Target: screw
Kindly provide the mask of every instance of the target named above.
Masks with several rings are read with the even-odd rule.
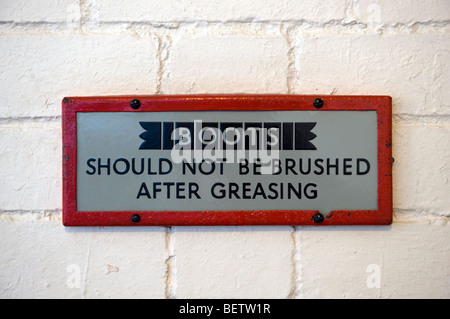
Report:
[[[139,109],[141,105],[141,103],[138,99],[134,99],[130,102],[130,106],[134,109]]]
[[[314,100],[313,104],[315,108],[322,108],[324,104],[323,100],[319,98],[318,98]]]
[[[318,213],[316,214],[311,218],[313,219],[315,223],[319,224],[323,222],[324,220],[324,218],[322,214]]]
[[[130,221],[133,223],[138,223],[140,220],[140,216],[138,214],[134,214],[131,218]]]

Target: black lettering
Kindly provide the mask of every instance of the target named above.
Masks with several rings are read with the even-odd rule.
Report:
[[[202,145],[202,149],[204,149],[208,147],[209,150],[214,149],[221,148],[217,146],[219,146],[221,142],[221,137],[219,133],[218,127],[218,123],[216,122],[203,122],[202,125],[202,130],[205,129],[203,132],[200,140]],[[206,139],[205,137],[205,131],[209,131],[209,132]],[[197,140],[198,136],[196,136]]]
[[[162,191],[162,189],[157,186],[159,186],[162,184],[159,182],[154,182],[153,185],[153,198],[156,199],[157,195],[156,195],[157,193]]]
[[[343,174],[346,175],[352,175],[352,172],[347,170],[347,169],[351,169],[352,167],[352,165],[351,164],[347,164],[347,162],[351,162],[352,159],[350,158],[344,158],[343,161]]]
[[[145,141],[140,145],[139,149],[142,150],[160,150],[161,148],[161,122],[139,122],[139,123],[143,129],[147,130],[139,135],[139,137]]]
[[[165,158],[160,158],[159,161],[159,173],[160,175],[164,175],[169,174],[172,170],[172,162],[169,160]],[[167,163],[169,167],[164,172],[163,167],[163,162]]]
[[[145,196],[150,199],[151,197],[147,187],[145,183],[146,182],[143,182],[140,187],[137,197],[138,200],[141,196]]]
[[[261,173],[259,169],[262,167],[261,161],[260,159],[256,159],[255,163],[253,163],[253,175],[261,175]]]
[[[101,168],[106,168],[107,170],[107,175],[110,175],[110,165],[111,159],[109,158],[107,158],[107,162],[106,164],[102,164],[101,162],[101,158],[98,158],[98,175],[101,175]]]
[[[283,130],[282,134],[283,144],[283,150],[293,150],[294,144],[293,125],[293,123],[283,123]]]
[[[298,175],[298,173],[294,170],[295,166],[295,160],[290,158],[286,158],[286,169],[285,174],[288,175],[290,170],[294,175]]]
[[[259,148],[260,144],[261,137],[260,135],[261,133],[262,123],[258,122],[252,122],[250,123],[245,123],[244,127],[245,129],[244,133],[245,141],[245,150],[256,150]]]
[[[296,188],[290,183],[288,183],[288,199],[291,199],[291,192],[294,192],[298,199],[301,199],[301,187],[302,187],[301,183],[298,183],[298,189],[294,189]]]
[[[309,199],[313,199],[317,198],[317,192],[316,187],[318,186],[314,183],[309,183],[305,186],[304,191],[305,197]],[[309,193],[308,190],[310,188],[313,187],[313,188]]]
[[[370,170],[370,164],[368,160],[362,158],[358,158],[357,161],[357,175],[363,175],[367,174]],[[361,170],[361,167],[360,163],[363,162],[366,164],[366,170],[364,171]]]
[[[269,185],[269,189],[273,195],[269,195],[268,198],[271,199],[276,199],[278,196],[278,192],[275,187],[277,186],[277,183],[270,183]]]
[[[248,164],[249,162],[246,158],[239,163],[239,175],[247,175],[249,172]]]
[[[176,198],[179,199],[185,199],[185,195],[183,194],[182,194],[185,190],[184,185],[185,187],[185,183],[181,182],[177,182],[176,185]]]
[[[222,199],[225,198],[226,194],[226,192],[223,188],[225,187],[225,185],[221,183],[216,183],[212,185],[211,190],[211,194],[214,198],[218,199]],[[218,187],[220,187],[219,191],[219,195],[216,194],[215,189]]]
[[[172,186],[176,184],[173,182],[164,182],[163,185],[167,187],[166,188],[167,199],[171,199],[170,198],[171,191],[170,191]]]
[[[164,122],[163,125],[163,149],[166,150],[170,150],[173,148],[172,131],[173,133],[174,126],[173,122]]]
[[[335,164],[330,164],[330,158],[327,158],[327,175],[330,175],[330,168],[335,168],[335,174],[338,175],[339,173],[339,166],[338,163],[339,165],[339,160],[337,157],[336,160]]]
[[[264,132],[266,133],[266,137],[265,139],[267,143],[267,145],[262,145],[262,149],[272,150],[272,149],[276,150],[280,150],[282,148],[280,147],[281,141],[280,143],[281,135],[281,123],[279,122],[264,122],[264,128],[268,131]],[[278,141],[275,141],[277,134],[278,136]]]
[[[148,175],[155,175],[158,173],[153,171],[152,170],[152,159],[150,158],[148,158]]]
[[[186,162],[183,160],[182,170],[182,174],[185,175],[186,173],[186,167],[190,170],[191,174],[196,174],[196,167],[194,161],[192,162],[192,166],[191,164]]]
[[[202,174],[207,175],[208,175],[212,174],[215,170],[215,163],[212,161],[206,161],[204,158],[201,163],[199,165],[199,170]],[[205,171],[203,168],[203,164],[206,162],[209,162],[211,167],[209,171]]]
[[[314,139],[315,139],[316,135],[310,131],[316,126],[316,123],[310,122],[298,122],[296,123],[295,124],[295,150],[316,150],[317,148],[310,141]]]
[[[194,150],[194,145],[193,138],[195,138],[194,129],[194,123],[192,122],[175,122],[175,129],[184,128],[185,128],[189,131],[190,141],[190,149],[193,150]],[[186,149],[188,149],[187,145],[182,146]],[[179,140],[178,140],[174,142],[176,143],[174,144],[178,144]]]
[[[281,164],[281,160],[279,159],[273,159],[272,162],[272,175],[280,175],[282,172]]]
[[[222,150],[234,150],[243,149],[243,143],[244,136],[240,136],[240,132],[243,132],[243,123],[229,122],[221,122],[219,128],[222,133],[223,141]],[[232,137],[232,139],[229,138]]]
[[[92,169],[92,171],[86,170],[86,173],[90,175],[94,175],[96,171],[95,166],[91,164],[91,162],[95,162],[97,160],[94,158],[89,158],[87,161],[87,166]]]
[[[141,158],[141,164],[139,173],[136,169],[136,159],[134,158],[132,158],[132,164],[131,162],[132,171],[134,174],[139,175],[143,173],[144,171],[144,158]]]
[[[237,192],[239,191],[239,187],[238,184],[234,183],[229,183],[229,199],[231,199],[233,194],[237,199],[240,199],[240,197]]]
[[[202,128],[219,128],[221,135],[222,149],[235,149],[256,150],[259,146],[261,149],[306,150],[316,150],[317,148],[311,141],[316,138],[316,134],[312,133],[312,129],[316,126],[316,122],[298,122],[294,123],[268,122],[264,123],[258,122],[233,122],[209,123],[202,123]],[[145,131],[138,136],[144,140],[139,147],[140,150],[171,150],[180,140],[172,140],[172,136],[175,129],[185,128],[189,131],[191,143],[191,150],[193,150],[195,145],[199,138],[195,131],[196,127],[194,122],[138,122]],[[261,145],[261,130],[263,126],[267,135],[263,139],[268,143],[265,145]],[[206,142],[198,145],[198,149],[205,148],[209,141],[203,141]]]
[[[283,185],[285,184],[281,183],[280,184],[280,190],[279,195],[280,193],[280,199],[283,199],[284,197],[283,188],[285,187]]]
[[[262,196],[265,200],[267,197],[261,183],[257,183],[252,199],[255,199],[256,196]]]
[[[127,159],[122,158],[118,158],[120,159],[116,159],[113,164],[113,169],[116,174],[121,175],[127,174],[130,168],[130,164]],[[117,166],[119,162],[123,162],[125,165],[125,166],[124,170],[120,171],[117,167]]]
[[[250,192],[251,192],[251,183],[244,183],[242,184],[243,192],[243,199],[251,199],[251,196],[247,194]]]
[[[320,164],[318,163],[323,163],[323,159],[316,159],[314,162],[316,167],[319,168],[319,172],[318,170],[314,170],[314,173],[317,175],[322,175],[324,172],[324,167]]]
[[[300,164],[299,162],[299,167],[300,173],[304,175],[308,175],[310,173],[311,169],[311,160],[312,159],[308,158],[308,167],[306,171],[303,170],[303,160],[301,157],[299,160]]]
[[[201,199],[199,195],[198,196],[199,185],[196,183],[190,183],[188,184],[189,188],[189,198],[190,200],[193,196],[194,194],[197,199]]]

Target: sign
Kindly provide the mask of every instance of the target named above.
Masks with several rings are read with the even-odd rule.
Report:
[[[183,96],[101,97],[76,97],[63,99],[63,223],[67,226],[172,225],[386,225],[392,222],[391,131],[391,98],[386,96],[326,96],[264,95],[189,95]]]

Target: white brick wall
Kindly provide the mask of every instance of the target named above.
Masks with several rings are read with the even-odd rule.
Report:
[[[26,213],[22,212],[23,218],[17,218],[11,213],[4,213],[0,222],[2,241],[1,269],[0,276],[2,298],[165,298],[166,277],[166,266],[164,261],[167,257],[166,248],[165,230],[160,228],[144,229],[131,232],[113,228],[93,229],[89,228],[73,229],[64,229],[61,225],[61,220],[50,214]]]
[[[0,158],[0,164],[2,168],[2,174],[0,200],[1,210],[30,210],[61,209],[62,190],[61,171],[60,164],[62,141],[61,129],[52,123],[48,123],[43,127],[31,127],[29,123],[21,123],[21,125],[9,125],[0,128],[0,135],[2,143],[2,154]]]
[[[448,223],[406,223],[396,222],[392,226],[383,228],[344,227],[327,231],[323,231],[308,227],[300,230],[300,240],[302,244],[302,284],[303,294],[308,298],[426,298],[432,296],[439,298],[448,296],[450,280],[448,268],[448,263],[450,259],[450,251],[448,245]],[[371,275],[379,275],[379,289],[377,285],[377,279]]]
[[[288,47],[284,38],[275,36],[255,36],[238,34],[212,35],[187,35],[183,34],[172,39],[171,46],[171,52],[167,60],[167,72],[171,74],[162,82],[163,92],[167,94],[198,93],[287,93],[287,85],[288,59],[287,55]]]
[[[137,36],[130,34],[94,34],[90,35],[78,34],[65,35],[53,34],[9,34],[2,37],[2,45],[0,49],[0,66],[2,70],[0,80],[3,84],[0,89],[0,110],[3,117],[60,116],[61,100],[63,96],[86,94],[90,95],[121,94],[154,94],[156,90],[158,66],[156,55],[157,41],[150,36]]]
[[[36,0],[30,1],[22,0],[12,1],[10,0],[0,1],[0,21],[20,23],[38,22],[55,23],[60,23],[73,22],[80,19],[80,8],[78,0]]]
[[[292,266],[291,261],[291,254],[294,247],[290,227],[211,227],[207,228],[199,227],[177,227],[173,234],[176,275],[175,296],[181,298],[278,298],[289,295],[291,287]]]
[[[85,6],[102,22],[132,21],[143,22],[202,21],[266,21],[289,20],[310,20],[324,22],[330,20],[339,20],[344,18],[344,5],[330,4],[325,0],[307,1],[268,0],[260,1],[251,0],[247,1],[232,0],[228,1],[191,1],[187,0],[171,1],[163,1],[153,0],[144,2],[135,0],[120,0],[104,1],[88,0]]]
[[[450,4],[449,0],[403,1],[372,0],[308,1],[130,1],[64,0],[14,1],[0,1],[0,198],[0,298],[115,298],[392,298],[450,298],[450,268],[449,231],[450,203],[450,133]],[[67,95],[176,94],[183,93],[386,94],[393,96],[393,138],[394,224],[388,227],[224,227],[64,228],[61,223],[61,99]]]
[[[419,1],[397,0],[396,5],[392,6],[392,1],[386,0],[356,0],[350,10],[354,15],[354,21],[369,24],[373,26],[388,25],[411,25],[421,23],[438,23],[446,21],[450,18],[450,13],[448,9],[448,0],[431,0]]]
[[[330,35],[315,31],[305,35],[301,35],[296,39],[303,53],[296,57],[300,70],[296,92],[321,92],[327,94],[376,94],[381,91],[393,97],[393,110],[395,114],[450,114],[450,104],[447,99],[450,89],[449,73],[445,71],[450,60],[450,33],[438,34],[400,34],[390,33],[385,35],[369,34],[352,34]],[[311,63],[312,56],[315,61],[321,63]]]

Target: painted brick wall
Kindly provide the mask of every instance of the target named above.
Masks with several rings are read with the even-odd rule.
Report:
[[[36,0],[0,0],[0,298],[145,298],[450,298],[450,182],[450,0],[342,0],[332,1],[242,0],[238,1]],[[155,94],[178,94],[182,93],[255,93],[363,95],[384,94],[393,96],[394,224],[388,227],[217,227],[63,228],[61,221],[61,98],[72,95]]]

